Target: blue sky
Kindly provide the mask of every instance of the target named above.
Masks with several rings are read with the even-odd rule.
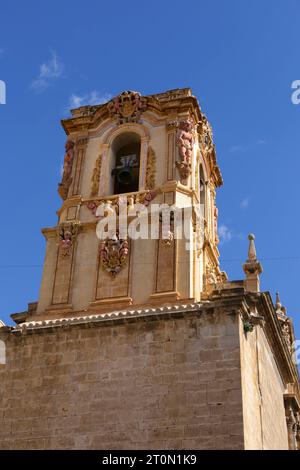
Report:
[[[231,279],[243,278],[242,266],[247,254],[247,233],[255,232],[257,249],[263,267],[262,288],[274,294],[278,289],[290,315],[294,317],[298,338],[300,334],[298,282],[300,265],[298,193],[299,189],[300,107],[291,103],[291,83],[300,78],[299,43],[299,25],[300,3],[296,0],[266,0],[156,1],[126,1],[104,2],[92,0],[82,1],[18,1],[1,2],[0,55],[0,78],[7,84],[7,105],[0,105],[1,206],[0,257],[0,318],[8,322],[10,313],[25,310],[28,302],[37,300],[38,296],[45,245],[40,228],[57,224],[56,212],[61,202],[56,190],[63,158],[65,137],[59,120],[67,115],[70,106],[96,102],[107,99],[126,89],[132,89],[148,94],[179,87],[191,87],[213,127],[218,159],[224,178],[224,186],[218,192],[221,233],[221,265]]]

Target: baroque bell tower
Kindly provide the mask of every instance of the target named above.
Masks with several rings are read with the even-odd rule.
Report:
[[[42,229],[47,245],[39,302],[30,303],[27,311],[11,315],[16,325],[10,326],[0,322],[0,449],[289,449],[300,449],[300,388],[295,356],[295,339],[292,320],[277,295],[275,305],[269,292],[259,290],[262,267],[257,256],[254,235],[250,234],[248,256],[243,266],[245,279],[230,281],[219,266],[216,190],[223,182],[217,163],[211,128],[190,89],[178,89],[143,97],[137,92],[125,91],[105,104],[81,107],[72,111],[72,116],[61,123],[67,135],[62,179],[57,189],[62,199],[56,227]]]
[[[226,274],[220,271],[219,262],[217,223],[216,189],[222,184],[222,177],[217,163],[211,128],[190,89],[177,89],[154,95],[142,96],[137,92],[125,91],[105,104],[81,107],[72,111],[72,117],[61,121],[67,136],[62,180],[58,187],[63,203],[58,212],[58,223],[56,227],[42,229],[47,242],[46,258],[40,295],[35,314],[48,318],[90,311],[109,311],[133,306],[162,305],[175,301],[198,301],[206,298],[211,290],[226,279]],[[177,209],[190,208],[189,235],[181,238],[175,236],[172,222],[167,236],[162,236],[162,228],[158,229],[160,235],[146,239],[119,238],[118,232],[105,240],[99,240],[96,232],[98,220],[97,209],[104,204],[106,211],[114,211],[118,220],[121,216],[120,205],[126,205],[129,225],[131,208],[140,203],[150,211],[153,204]],[[201,209],[201,226],[197,228],[197,207]]]

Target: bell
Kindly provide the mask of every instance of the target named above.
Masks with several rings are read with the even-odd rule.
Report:
[[[117,174],[117,180],[119,184],[128,185],[132,183],[133,181],[133,177],[132,172],[128,169],[127,168],[120,170]]]

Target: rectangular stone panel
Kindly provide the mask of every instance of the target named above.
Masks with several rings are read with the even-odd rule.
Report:
[[[70,290],[72,274],[73,256],[73,253],[67,256],[62,256],[59,249],[58,253],[53,290],[52,304],[63,304],[69,302]]]
[[[155,286],[156,293],[171,292],[176,290],[175,281],[176,252],[176,240],[173,241],[170,246],[166,244],[165,240],[157,240],[157,257],[156,280]]]
[[[126,265],[114,276],[103,267],[100,262],[100,257],[99,255],[97,278],[96,293],[95,300],[102,300],[106,299],[121,298],[128,297],[129,293],[130,255],[129,256]]]

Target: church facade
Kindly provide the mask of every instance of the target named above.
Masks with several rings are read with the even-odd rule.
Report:
[[[298,373],[293,354],[294,335],[292,322],[278,296],[274,305],[269,292],[260,292],[261,263],[257,259],[254,236],[249,234],[248,255],[244,265],[244,279],[232,282],[220,268],[218,244],[218,213],[215,191],[224,183],[217,162],[211,127],[190,89],[178,89],[142,97],[138,92],[126,91],[105,104],[81,107],[72,111],[72,117],[61,121],[67,136],[63,175],[57,190],[62,198],[57,225],[42,230],[47,245],[39,299],[29,304],[26,312],[13,314],[14,326],[0,325],[0,338],[3,359],[0,365],[0,449],[300,449],[300,402]]]

